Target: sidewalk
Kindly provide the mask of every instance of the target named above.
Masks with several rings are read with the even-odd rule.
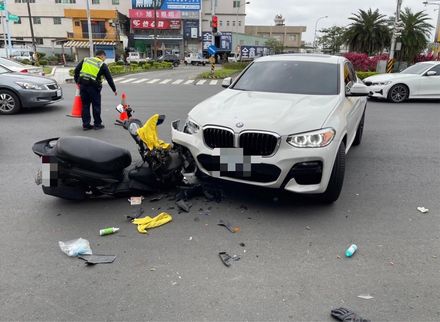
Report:
[[[73,68],[74,67],[54,67],[53,75],[49,76],[49,77],[54,79],[58,82],[56,83],[62,84],[73,81],[73,77],[69,75],[69,70]]]

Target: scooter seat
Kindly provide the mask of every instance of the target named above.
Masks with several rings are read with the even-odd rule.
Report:
[[[130,152],[127,150],[100,140],[86,137],[74,136],[72,137],[63,137],[58,140],[56,146],[56,156],[63,160],[71,162],[81,168],[101,173],[112,173],[120,171],[130,165],[132,161]]]

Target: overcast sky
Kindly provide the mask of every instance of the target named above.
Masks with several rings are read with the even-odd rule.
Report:
[[[246,24],[251,25],[273,25],[275,14],[281,14],[284,16],[286,25],[307,26],[307,31],[303,35],[303,40],[307,42],[313,41],[316,20],[320,17],[328,15],[328,18],[319,20],[318,29],[334,26],[343,26],[351,23],[348,19],[352,13],[356,13],[360,9],[368,10],[369,8],[378,9],[382,14],[389,15],[394,15],[398,0],[296,0],[249,0],[251,3],[246,6]],[[425,6],[422,2],[426,0],[403,0],[402,8],[409,7],[413,12],[426,10],[426,13],[433,19],[429,22],[434,26],[436,25],[438,11],[434,11],[439,6],[431,5]],[[434,29],[431,38],[434,39]]]

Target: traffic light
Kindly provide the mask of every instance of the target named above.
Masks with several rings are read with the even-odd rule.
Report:
[[[218,18],[217,16],[213,16],[212,19],[211,23],[212,31],[213,33],[217,33],[218,29]]]

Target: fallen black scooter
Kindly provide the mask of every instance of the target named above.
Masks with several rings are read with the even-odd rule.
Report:
[[[140,194],[148,192],[153,192],[178,185],[183,179],[182,171],[185,161],[179,147],[173,147],[169,149],[151,149],[142,141],[137,132],[142,126],[141,121],[132,117],[133,109],[127,108],[128,120],[123,121],[117,121],[116,125],[120,125],[128,131],[137,144],[142,159],[133,165],[129,150],[92,138],[78,136],[55,138],[40,141],[34,144],[32,149],[34,153],[42,158],[42,169],[37,173],[36,183],[41,184],[45,194],[67,199],[78,200],[105,195],[116,196],[122,196]],[[156,125],[163,123],[165,116],[160,114]]]

